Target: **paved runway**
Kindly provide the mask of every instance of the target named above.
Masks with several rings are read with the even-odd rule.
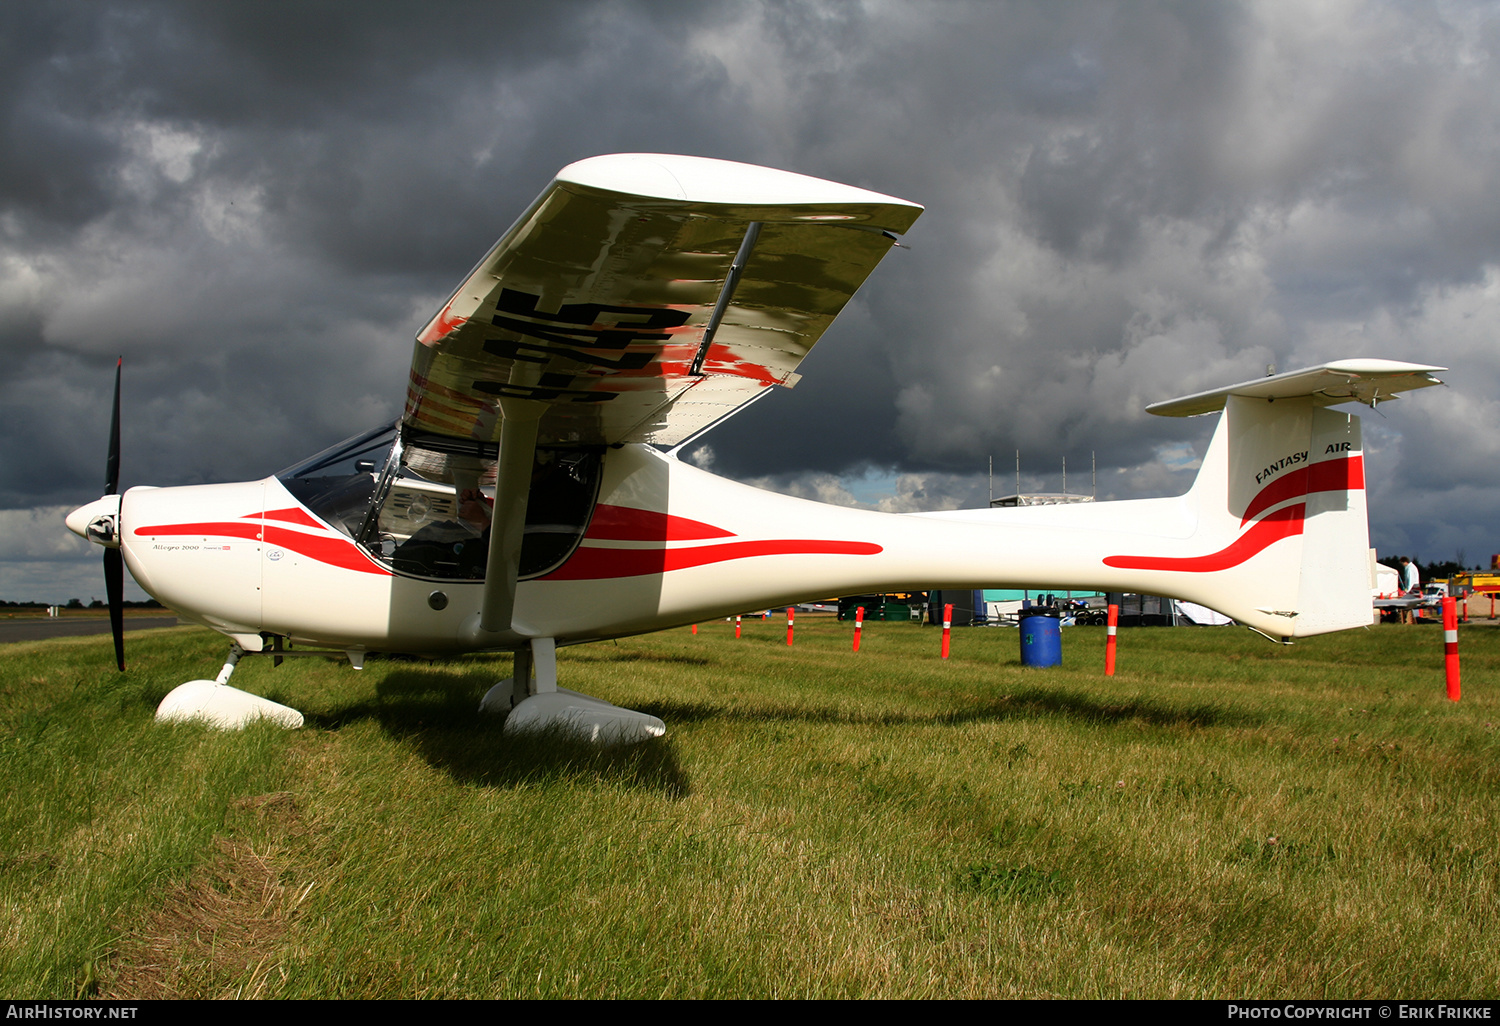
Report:
[[[70,617],[50,618],[0,619],[0,644],[24,641],[44,640],[57,637],[80,636],[110,633],[109,619],[105,616],[80,618]],[[154,617],[125,617],[124,628],[127,632],[134,630],[176,626],[179,620],[173,616]]]

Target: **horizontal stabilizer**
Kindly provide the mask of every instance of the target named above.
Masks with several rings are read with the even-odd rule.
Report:
[[[1448,368],[1369,358],[1341,360],[1310,368],[1273,375],[1222,388],[1152,404],[1147,407],[1147,412],[1162,416],[1190,417],[1222,410],[1230,396],[1273,400],[1310,396],[1314,406],[1327,406],[1356,401],[1372,406],[1396,397],[1398,393],[1443,383],[1432,374]]]

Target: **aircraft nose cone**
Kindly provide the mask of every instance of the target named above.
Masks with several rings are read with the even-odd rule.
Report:
[[[103,539],[90,533],[89,526],[103,517],[109,517],[117,523],[120,510],[121,495],[116,494],[103,496],[99,499],[79,507],[67,515],[65,522],[69,530],[81,537],[103,544]],[[107,533],[114,535],[117,530],[116,526]]]

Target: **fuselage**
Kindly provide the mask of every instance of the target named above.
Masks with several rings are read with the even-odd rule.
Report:
[[[232,635],[269,633],[332,648],[435,654],[512,647],[533,636],[569,643],[629,635],[814,597],[931,587],[968,588],[1038,585],[1165,592],[1200,601],[1211,596],[1180,584],[1164,590],[1160,573],[1114,569],[1104,562],[1110,555],[1192,538],[1196,530],[1191,507],[1179,498],[1035,509],[981,510],[899,515],[833,506],[755,489],[707,473],[646,446],[628,445],[604,453],[598,493],[583,537],[561,563],[519,584],[513,630],[497,636],[477,630],[483,581],[442,579],[401,572],[300,503],[278,478],[233,484],[130,489],[121,504],[122,542],[127,567],[146,591],[185,616]],[[1132,524],[1151,524],[1150,535],[1130,528]]]

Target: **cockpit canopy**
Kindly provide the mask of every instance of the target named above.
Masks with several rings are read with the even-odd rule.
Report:
[[[275,475],[299,502],[399,574],[437,580],[483,580],[485,572],[495,491],[496,444],[409,431],[399,432],[394,424],[355,436]],[[586,531],[599,490],[603,447],[541,447],[535,453],[519,572],[522,578],[538,576],[563,563]]]

